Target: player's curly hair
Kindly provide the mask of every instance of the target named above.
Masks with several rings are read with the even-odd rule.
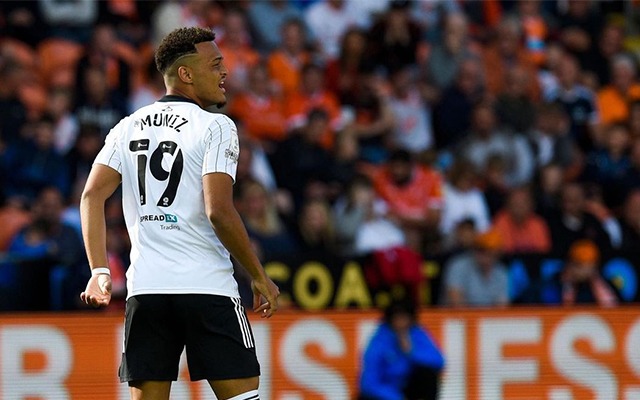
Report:
[[[164,75],[172,64],[180,57],[188,54],[192,54],[197,52],[195,45],[199,43],[213,41],[215,38],[215,33],[208,29],[197,27],[182,27],[174,30],[163,39],[158,48],[155,55],[155,61],[158,71]]]

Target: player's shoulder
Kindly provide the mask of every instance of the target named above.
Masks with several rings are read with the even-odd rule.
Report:
[[[224,114],[220,113],[208,113],[213,124],[214,123],[223,124],[233,128],[234,129],[236,129],[236,126],[234,122],[231,118]]]
[[[218,113],[209,113],[209,120],[208,124],[210,131],[214,132],[219,132],[224,135],[229,133],[233,134],[237,133],[237,128],[234,121],[231,118],[224,114]]]

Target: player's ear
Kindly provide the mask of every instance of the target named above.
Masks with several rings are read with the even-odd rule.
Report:
[[[192,73],[192,69],[187,66],[182,65],[178,67],[177,72],[178,78],[184,83],[185,83],[189,84],[193,82]]]

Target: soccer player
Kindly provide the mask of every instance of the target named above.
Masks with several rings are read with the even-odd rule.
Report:
[[[122,120],[111,130],[87,180],[80,205],[84,240],[92,274],[82,298],[86,303],[97,307],[108,305],[111,295],[111,283],[106,253],[104,204],[121,182],[124,215],[132,245],[130,266],[127,272],[127,297],[123,356],[119,373],[120,381],[129,383],[131,399],[169,399],[171,382],[177,379],[180,356],[185,346],[191,380],[207,379],[219,400],[258,400],[259,365],[256,358],[254,338],[241,303],[230,259],[231,254],[251,275],[254,295],[253,310],[268,319],[277,309],[278,288],[266,275],[262,266],[251,249],[246,230],[232,202],[232,191],[239,153],[239,143],[235,125],[227,116],[206,111],[207,107],[223,105],[226,101],[224,83],[228,73],[211,31],[199,28],[180,28],[167,35],[159,46],[155,58],[158,70],[163,74],[167,94],[154,104],[142,108]]]

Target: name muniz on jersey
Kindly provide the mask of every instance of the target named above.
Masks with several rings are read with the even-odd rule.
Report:
[[[134,127],[138,127],[143,130],[147,127],[155,126],[158,127],[168,127],[175,130],[176,132],[180,132],[179,128],[190,122],[185,118],[177,114],[157,113],[152,115],[149,115],[134,122]]]

